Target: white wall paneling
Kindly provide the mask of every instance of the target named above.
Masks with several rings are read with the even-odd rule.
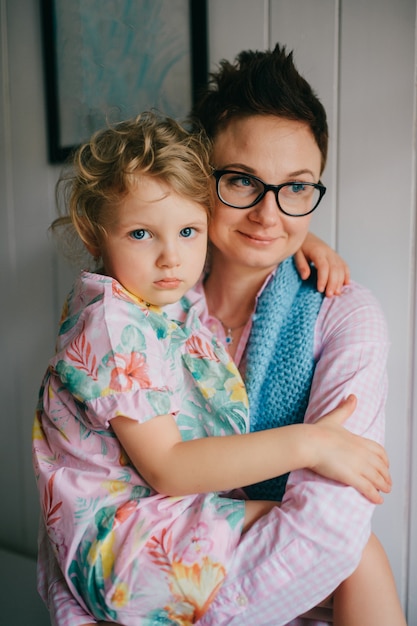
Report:
[[[342,2],[341,18],[339,159],[338,216],[337,227],[339,250],[350,262],[354,276],[373,290],[381,303],[387,318],[391,341],[389,364],[390,391],[387,406],[387,448],[391,459],[394,488],[385,505],[376,511],[374,528],[382,539],[391,561],[402,598],[405,599],[408,549],[407,542],[409,523],[408,509],[410,501],[408,467],[410,455],[409,411],[411,395],[410,377],[411,371],[413,297],[415,276],[412,269],[413,259],[415,211],[413,157],[414,111],[415,1],[403,0],[393,4],[390,0],[382,0],[376,3]],[[417,624],[417,615],[409,622]]]

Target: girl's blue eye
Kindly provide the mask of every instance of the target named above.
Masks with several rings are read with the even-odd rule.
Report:
[[[190,227],[186,227],[181,230],[180,233],[181,236],[187,238],[191,237],[195,232],[195,229]]]
[[[130,235],[133,239],[140,240],[146,239],[150,237],[150,235],[148,231],[144,229],[138,229],[131,232]]]

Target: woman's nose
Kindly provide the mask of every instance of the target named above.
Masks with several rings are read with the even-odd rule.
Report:
[[[276,196],[273,190],[269,190],[258,204],[255,205],[249,215],[250,219],[259,223],[265,226],[271,226],[277,223],[280,219],[280,211],[277,203]]]

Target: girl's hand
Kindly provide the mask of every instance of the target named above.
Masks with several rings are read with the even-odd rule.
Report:
[[[145,481],[158,493],[173,496],[179,496],[216,491],[228,491],[302,468],[308,468],[326,477],[354,487],[373,502],[380,503],[382,499],[378,490],[388,492],[391,487],[387,459],[384,449],[373,441],[354,435],[344,428],[343,423],[356,408],[356,398],[352,396],[315,424],[297,424],[244,434],[204,437],[193,440],[183,441],[178,427],[173,416],[169,414],[156,416],[142,423],[122,415],[112,418],[111,423],[114,431],[129,458]]]
[[[343,424],[356,407],[356,397],[351,395],[334,410],[320,419],[313,425],[317,439],[317,445],[312,446],[315,459],[309,468],[326,477],[354,487],[369,500],[376,504],[382,503],[383,499],[379,492],[388,493],[391,489],[392,483],[389,471],[389,461],[384,448],[374,441],[354,434],[343,428]]]
[[[345,261],[329,246],[319,238],[313,234],[309,232],[301,248],[295,255],[295,261],[298,272],[303,280],[307,279],[311,273],[309,262],[314,264],[318,272],[317,286],[318,292],[324,292],[327,297],[331,297],[334,295],[340,295],[342,287],[350,283],[350,273],[349,268]]]

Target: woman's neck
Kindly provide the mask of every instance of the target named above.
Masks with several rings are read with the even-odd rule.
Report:
[[[245,324],[254,310],[256,297],[270,270],[260,270],[252,271],[245,268],[232,266],[213,259],[210,273],[204,283],[204,287],[209,313],[221,321],[224,326],[235,328]]]

